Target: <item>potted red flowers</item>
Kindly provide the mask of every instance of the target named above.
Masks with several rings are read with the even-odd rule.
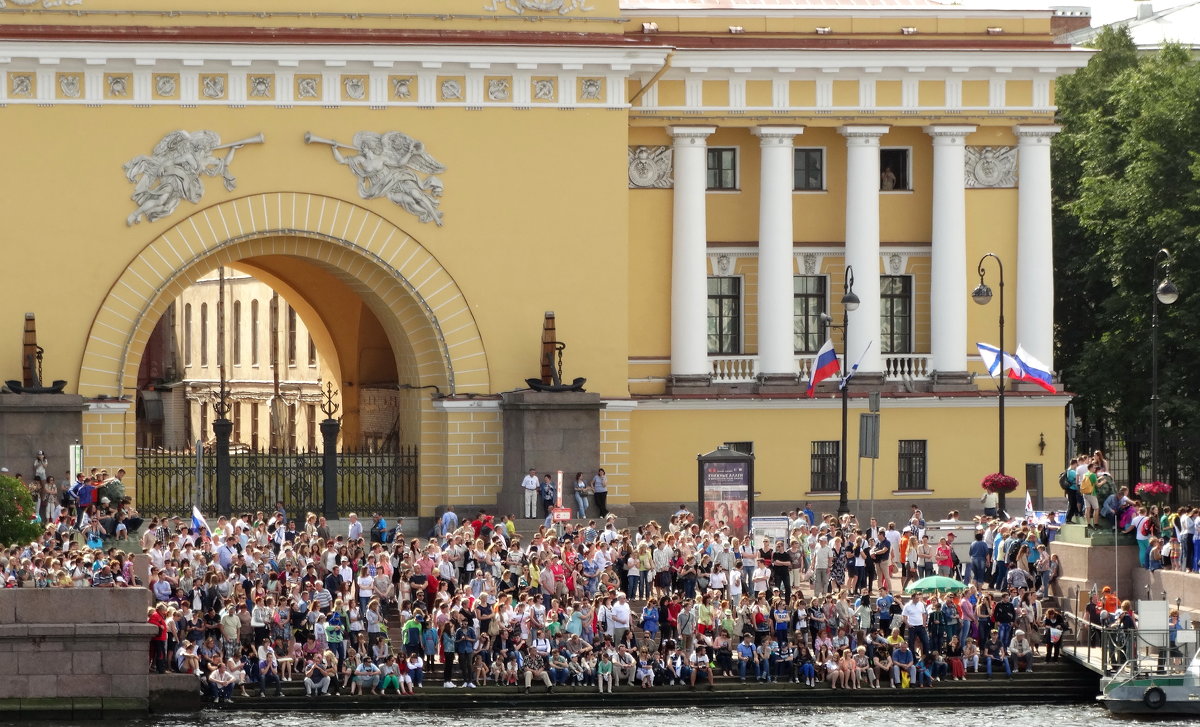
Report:
[[[1014,477],[1005,474],[997,473],[993,473],[984,477],[981,484],[983,489],[989,492],[1001,494],[1005,494],[1013,492],[1019,485],[1018,480]]]

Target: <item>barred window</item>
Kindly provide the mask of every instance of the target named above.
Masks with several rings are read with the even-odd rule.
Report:
[[[926,448],[927,440],[900,440],[898,452],[898,490],[927,490]]]
[[[840,441],[811,441],[811,492],[839,492],[838,471],[839,467]]]

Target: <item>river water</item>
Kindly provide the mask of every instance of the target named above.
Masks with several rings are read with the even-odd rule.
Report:
[[[321,714],[316,719],[310,714],[291,714],[207,711],[198,715],[170,716],[127,723],[132,727],[315,727],[313,723],[343,727],[361,727],[366,724],[417,724],[423,727],[462,727],[482,720],[507,727],[593,727],[598,724],[639,722],[662,727],[727,727],[731,725],[784,720],[789,725],[836,725],[840,727],[871,727],[918,724],[922,727],[964,727],[968,725],[1010,725],[1032,719],[1059,727],[1128,727],[1129,721],[1112,717],[1102,707],[1089,705],[953,708],[933,707],[831,707],[713,708],[659,709],[611,711],[571,710],[431,711],[401,710],[391,713],[371,713]],[[1195,727],[1196,722],[1186,718],[1153,721],[1165,727]],[[106,723],[61,723],[65,726],[94,727]],[[44,727],[47,723],[22,722],[20,727]]]

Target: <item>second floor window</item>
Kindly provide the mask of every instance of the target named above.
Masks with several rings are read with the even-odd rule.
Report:
[[[817,148],[796,148],[794,152],[794,191],[819,191],[824,190],[823,156],[823,149]]]
[[[808,276],[794,276],[794,349],[796,353],[815,353],[823,343],[823,334],[820,318],[821,314],[826,312],[826,276]]]
[[[912,276],[901,275],[899,276],[880,276],[881,351],[885,354],[913,353],[912,334]]]
[[[741,354],[741,279],[737,277],[708,277],[707,327],[708,353],[713,354]]]
[[[737,148],[707,148],[707,190],[718,190],[725,191],[738,189],[737,170]]]

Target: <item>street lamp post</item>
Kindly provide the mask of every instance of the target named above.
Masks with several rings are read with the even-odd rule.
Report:
[[[845,270],[844,293],[841,299],[843,310],[843,321],[841,325],[832,324],[832,319],[826,314],[822,314],[822,320],[828,328],[841,328],[843,333],[843,349],[841,367],[841,426],[839,484],[839,497],[838,516],[849,514],[848,499],[847,457],[848,423],[848,387],[847,383],[848,366],[848,338],[849,312],[859,308],[860,300],[853,290],[854,280],[853,267],[848,265]]]
[[[1158,481],[1157,457],[1158,449],[1158,426],[1159,422],[1158,395],[1158,304],[1171,305],[1179,298],[1178,288],[1169,280],[1169,264],[1172,258],[1169,251],[1164,248],[1156,252],[1153,262],[1152,288],[1154,292],[1152,299],[1152,372],[1151,415],[1150,430],[1151,480]],[[1161,259],[1163,276],[1160,282],[1158,275]]]
[[[972,292],[972,298],[977,304],[986,305],[992,300],[992,289],[985,282],[985,269],[984,264],[989,257],[995,260],[998,270],[999,308],[998,320],[999,328],[999,337],[998,346],[1000,353],[999,371],[997,372],[998,390],[998,472],[1005,475],[1005,394],[1004,377],[1005,373],[1004,354],[1004,274],[1002,260],[995,254],[990,252],[983,255],[978,263],[979,284]],[[1006,498],[1004,492],[998,492],[998,514],[1002,517],[1006,516]]]

